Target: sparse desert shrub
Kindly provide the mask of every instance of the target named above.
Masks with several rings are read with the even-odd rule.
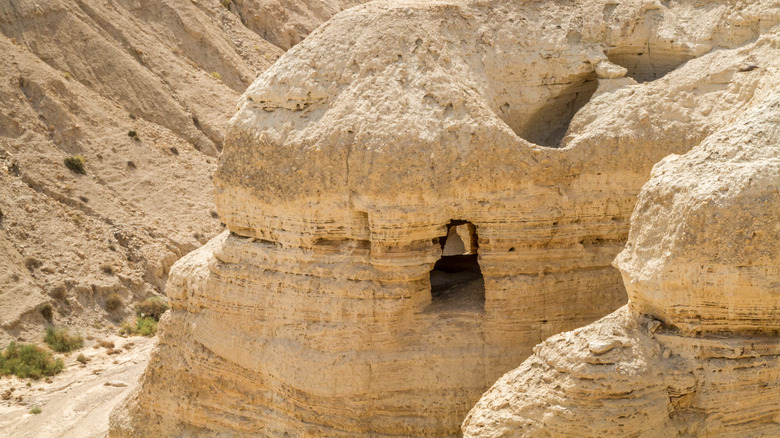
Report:
[[[135,335],[136,333],[136,326],[131,323],[126,321],[122,323],[118,333],[121,336],[128,336]]]
[[[66,297],[66,293],[67,291],[65,286],[63,285],[59,285],[54,287],[48,292],[49,296],[55,299],[60,300],[64,299]]]
[[[42,412],[40,407],[36,405],[32,407],[29,412],[31,414],[39,414]]]
[[[149,317],[138,317],[136,326],[138,334],[149,337],[154,336],[156,333],[158,325],[158,321],[153,318]]]
[[[111,341],[105,340],[101,340],[99,343],[99,345],[105,348],[109,349],[113,349],[115,346],[115,344]]]
[[[136,314],[140,317],[150,317],[157,321],[158,321],[165,311],[169,310],[169,305],[166,300],[160,297],[150,297],[136,305]]]
[[[50,321],[52,320],[53,314],[53,308],[51,304],[47,302],[38,306],[38,310],[40,314],[44,317],[45,320]]]
[[[58,352],[68,352],[76,350],[83,347],[84,340],[79,334],[71,335],[67,328],[61,328],[47,327],[44,338],[44,342],[49,345],[49,347]]]
[[[134,140],[139,141],[140,139],[140,137],[138,135],[137,131],[133,130],[129,130],[128,132],[128,136]]]
[[[72,155],[72,156],[65,158],[64,161],[65,166],[75,173],[82,174],[86,174],[85,165],[85,160],[83,156],[79,155]]]
[[[158,327],[158,320],[151,317],[144,317],[138,316],[136,319],[136,324],[134,325],[128,322],[124,322],[119,330],[119,334],[125,336],[138,335],[150,337],[155,335]]]
[[[31,344],[19,344],[12,342],[0,356],[0,374],[5,375],[12,374],[22,378],[29,378],[38,379],[44,376],[48,376],[53,375],[59,372],[64,368],[64,364],[62,360],[58,358],[53,358],[51,353]]]
[[[39,268],[44,265],[43,264],[42,262],[32,257],[27,257],[24,261],[24,263],[28,270],[33,271]]]
[[[76,360],[82,364],[86,364],[90,359],[86,357],[83,353],[80,353]]]
[[[221,74],[215,71],[213,72],[211,72],[211,76],[218,80],[221,80]]]
[[[230,7],[232,2],[231,0],[221,0],[221,3],[223,7],[229,10]]]
[[[106,310],[110,312],[114,312],[123,306],[123,302],[120,296],[116,293],[112,293],[106,298],[105,305]]]

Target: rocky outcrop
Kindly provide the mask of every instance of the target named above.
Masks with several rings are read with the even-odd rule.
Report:
[[[498,381],[474,407],[462,426],[466,437],[555,436],[682,436],[723,437],[780,435],[780,251],[780,93],[776,92],[726,127],[711,135],[699,146],[683,156],[670,155],[655,167],[652,179],[644,186],[632,218],[632,226],[627,247],[615,260],[628,290],[629,304],[613,314],[584,328],[552,337],[534,349],[534,355]]]
[[[735,3],[719,3],[700,10],[694,3],[600,2],[445,3],[444,2],[373,2],[341,13],[289,51],[249,88],[229,126],[215,179],[218,214],[229,230],[175,264],[167,288],[173,309],[163,322],[160,343],[137,392],[112,417],[112,436],[239,435],[288,436],[455,436],[468,409],[491,382],[531,354],[531,348],[547,336],[594,321],[626,302],[620,274],[609,264],[624,245],[636,196],[654,164],[670,153],[684,153],[770,92],[779,53],[773,39],[757,38],[780,20],[780,12],[755,3],[737,15]],[[761,67],[740,71],[746,61]]]

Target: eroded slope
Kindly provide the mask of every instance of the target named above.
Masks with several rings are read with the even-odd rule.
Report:
[[[83,326],[118,320],[129,314],[132,301],[163,292],[169,268],[179,258],[222,230],[213,203],[211,178],[227,121],[244,89],[284,51],[242,24],[240,16],[217,1],[32,1],[24,0],[0,3],[0,103],[0,297],[3,303],[1,339],[39,340],[44,320],[34,309],[48,300],[55,306],[54,323]],[[63,165],[65,157],[84,156],[86,175],[76,174]],[[126,306],[112,313],[103,308],[107,295],[118,293]],[[276,22],[283,26],[284,16]]]

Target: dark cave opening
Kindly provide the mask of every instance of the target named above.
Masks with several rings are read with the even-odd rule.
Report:
[[[475,226],[469,222],[453,220],[447,227],[447,235],[438,239],[442,249],[442,256],[435,264],[430,274],[431,296],[431,302],[426,311],[484,311],[485,295],[484,279],[478,260],[478,239]]]

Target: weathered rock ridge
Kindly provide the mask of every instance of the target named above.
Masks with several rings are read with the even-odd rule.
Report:
[[[628,245],[614,262],[622,272],[629,295],[629,304],[608,317],[583,328],[547,339],[520,367],[505,375],[483,396],[465,420],[463,428],[466,437],[555,436],[731,437],[780,435],[780,265],[780,92],[776,92],[729,126],[718,131],[686,155],[668,157],[655,167],[652,178],[644,187],[634,213]]]
[[[594,321],[626,302],[620,275],[610,264],[627,239],[630,214],[654,164],[670,153],[685,153],[771,92],[780,54],[775,38],[766,36],[780,20],[780,11],[760,2],[563,2],[394,2],[373,2],[339,14],[285,54],[248,89],[228,129],[215,180],[217,209],[229,230],[175,264],[167,288],[173,309],[163,322],[160,343],[136,393],[112,415],[112,436],[238,435],[283,436],[455,436],[467,411],[493,381],[531,354],[531,348],[546,337]]]

